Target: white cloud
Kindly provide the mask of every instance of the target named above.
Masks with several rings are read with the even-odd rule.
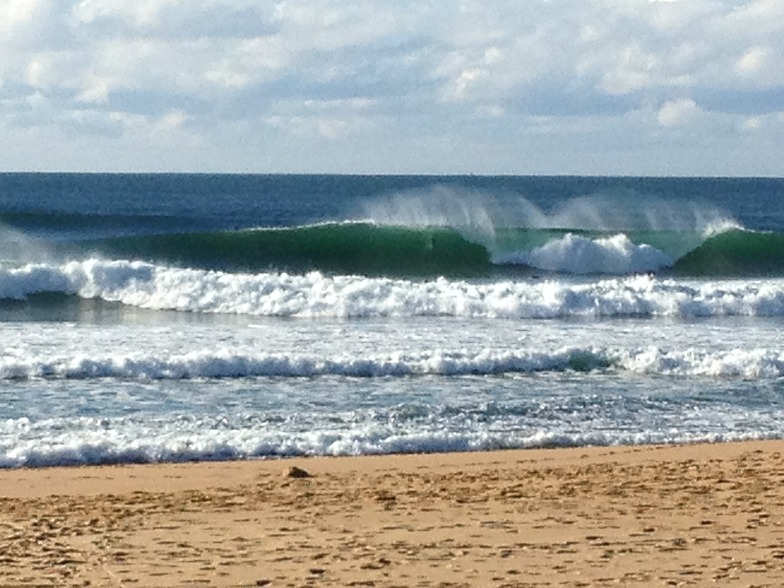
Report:
[[[763,127],[764,123],[763,117],[757,117],[750,117],[742,121],[740,125],[741,130],[748,132],[754,132],[758,131]]]
[[[666,101],[658,111],[657,119],[661,126],[669,128],[685,126],[696,120],[702,112],[698,104],[692,98],[685,98]]]
[[[0,33],[4,45],[12,45],[39,41],[41,36],[46,30],[49,15],[56,10],[50,0],[3,0],[0,4]]]
[[[198,0],[0,0],[0,140],[29,136],[82,134],[85,145],[101,135],[101,149],[85,149],[98,159],[68,160],[75,168],[102,167],[101,152],[132,154],[141,141],[162,140],[167,129],[200,147],[200,158],[217,169],[231,168],[248,136],[260,137],[266,152],[247,155],[244,166],[260,161],[276,170],[268,151],[280,157],[280,168],[287,168],[286,150],[296,149],[298,159],[328,169],[331,160],[321,146],[324,140],[338,145],[346,163],[366,168],[419,164],[424,171],[471,165],[480,161],[487,170],[528,173],[528,162],[549,160],[552,174],[569,165],[572,172],[588,161],[604,166],[617,152],[640,153],[636,169],[641,172],[656,165],[656,157],[643,154],[673,132],[697,126],[712,144],[710,161],[723,171],[722,145],[732,166],[735,141],[741,136],[781,137],[780,113],[784,105],[784,3],[780,0],[519,0],[445,2],[402,0],[393,4],[382,0]],[[0,167],[40,167],[33,148],[28,163],[9,153],[0,154]],[[532,152],[530,159],[512,157],[513,152]],[[477,156],[457,156],[470,145]],[[562,153],[573,153],[571,162],[564,162]]]
[[[157,24],[161,12],[168,6],[176,6],[177,2],[170,0],[135,0],[131,2],[120,0],[82,0],[74,8],[72,12],[74,18],[80,22],[88,24],[104,19],[117,19],[139,27],[149,27]]]

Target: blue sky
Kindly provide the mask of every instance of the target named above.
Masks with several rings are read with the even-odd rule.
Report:
[[[144,171],[668,175],[784,175],[784,0],[677,0],[365,0],[257,1],[243,0],[0,0],[0,171]]]

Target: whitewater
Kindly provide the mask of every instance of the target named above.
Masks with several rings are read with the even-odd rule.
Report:
[[[560,280],[501,280],[490,283],[448,280],[441,278],[425,281],[373,278],[358,276],[328,276],[318,271],[296,276],[283,273],[242,274],[166,267],[138,262],[89,260],[61,265],[33,264],[0,271],[0,298],[24,300],[34,295],[53,294],[114,302],[145,309],[287,317],[417,317],[438,316],[534,319],[578,317],[670,316],[677,317],[722,316],[784,316],[784,280],[721,281],[690,282],[656,279],[649,274],[627,278],[605,279],[574,283]]]
[[[269,458],[303,455],[344,455],[782,438],[784,427],[784,181],[772,179],[590,178],[0,174],[0,467]]]

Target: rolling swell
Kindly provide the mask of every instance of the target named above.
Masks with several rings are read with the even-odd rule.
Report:
[[[784,234],[780,233],[732,230],[709,237],[699,246],[677,260],[672,270],[675,274],[683,276],[714,276],[718,277],[769,276],[784,276]]]
[[[282,228],[124,236],[83,242],[78,246],[82,252],[97,253],[125,259],[143,259],[159,263],[199,269],[230,271],[272,271],[305,272],[315,270],[327,273],[398,277],[484,277],[500,273],[527,274],[538,273],[563,274],[627,275],[652,271],[686,277],[721,277],[784,276],[784,234],[731,229],[706,238],[696,232],[654,231],[607,232],[560,229],[499,228],[488,246],[472,241],[451,227],[407,227],[345,222]]]
[[[332,223],[291,228],[166,234],[138,237],[121,237],[93,242],[87,245],[107,254],[144,259],[202,269],[216,269],[228,271],[281,270],[294,272],[316,270],[328,272],[382,276],[425,276],[434,275],[457,276],[480,276],[488,273],[491,265],[488,251],[481,245],[467,241],[457,232],[447,228],[416,229],[399,227],[382,227],[367,223]]]
[[[7,227],[21,231],[31,237],[39,237],[59,241],[72,240],[86,234],[97,237],[108,235],[148,233],[156,231],[169,231],[186,226],[186,222],[180,217],[159,215],[80,213],[40,211],[0,211],[0,227]],[[192,224],[193,220],[186,221]]]

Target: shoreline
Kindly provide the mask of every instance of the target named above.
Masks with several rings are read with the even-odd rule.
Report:
[[[0,470],[0,578],[13,585],[169,586],[176,585],[242,586],[332,585],[337,586],[542,586],[556,584],[571,586],[672,584],[779,585],[784,581],[784,440],[675,445],[589,447],[347,457],[319,457],[176,464],[89,466]],[[310,476],[297,478],[297,467]]]

